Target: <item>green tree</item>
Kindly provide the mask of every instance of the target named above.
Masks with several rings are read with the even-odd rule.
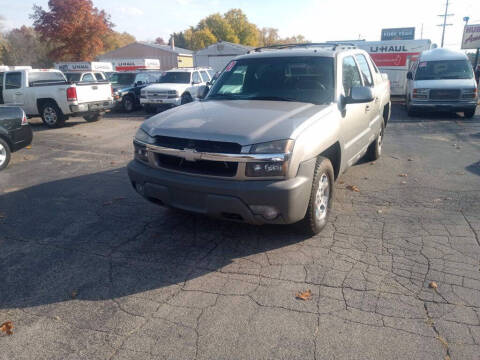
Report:
[[[202,30],[208,29],[215,37],[217,41],[226,41],[235,43],[239,43],[239,39],[234,30],[227,20],[217,13],[209,16],[202,20],[200,22],[197,27],[197,31]]]
[[[213,34],[208,28],[204,28],[206,29],[198,30],[193,32],[192,35],[190,42],[190,46],[192,50],[198,50],[206,47],[217,42],[217,39]]]
[[[254,46],[258,45],[259,30],[258,30],[257,26],[249,22],[247,16],[239,9],[232,9],[226,13],[225,12],[224,18],[230,25],[233,29],[234,33],[238,38],[239,40],[238,42],[244,45]]]
[[[121,33],[115,31],[111,31],[107,33],[102,37],[103,49],[101,53],[106,53],[135,42],[136,40],[134,36],[126,32]]]

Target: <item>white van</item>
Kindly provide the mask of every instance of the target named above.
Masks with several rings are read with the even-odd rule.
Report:
[[[474,75],[472,66],[467,57],[463,52],[454,51],[446,49],[440,48],[422,52],[419,58],[412,66],[411,70],[407,74],[407,94],[406,103],[408,114],[411,115],[418,111],[425,110],[455,112],[463,112],[466,118],[471,118],[474,116],[478,100],[477,85]]]

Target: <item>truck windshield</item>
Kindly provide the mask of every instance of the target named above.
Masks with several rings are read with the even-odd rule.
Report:
[[[67,78],[68,82],[79,82],[81,77],[81,73],[65,73],[65,75]]]
[[[334,96],[334,73],[333,58],[325,57],[302,57],[277,57],[267,58],[263,57],[246,59],[230,62],[214,85],[206,100],[215,99],[293,101],[320,104],[332,103]]]
[[[452,79],[469,79],[473,78],[473,72],[472,67],[467,60],[443,60],[439,61],[431,61],[419,62],[415,77],[415,80],[429,80]]]
[[[109,79],[112,84],[129,85],[134,83],[136,75],[135,73],[112,73]]]
[[[175,83],[186,84],[190,83],[190,73],[188,72],[167,72],[159,79],[159,83]]]

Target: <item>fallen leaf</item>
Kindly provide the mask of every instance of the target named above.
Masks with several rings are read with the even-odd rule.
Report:
[[[54,319],[58,321],[62,320],[61,319],[59,316],[55,316]]]
[[[110,162],[111,165],[115,165],[116,163],[113,161]]]
[[[401,184],[407,184],[407,182],[406,181],[402,181]]]
[[[408,158],[408,161],[414,161],[414,159],[412,158]]]
[[[349,191],[360,192],[359,188],[357,186],[353,185],[347,185],[346,189],[351,190]]]
[[[296,294],[296,299],[307,301],[305,300],[311,300],[312,294],[311,290],[309,289],[303,292],[300,292]]]
[[[399,160],[399,158],[395,156],[391,155],[392,158]]]
[[[1,326],[0,324],[0,330],[1,332],[5,332],[8,335],[13,335],[13,330],[14,326],[12,322],[10,321],[6,321],[8,322],[4,322]]]
[[[438,288],[438,284],[434,281],[433,281],[429,283],[429,287],[436,290]]]
[[[375,165],[375,162],[371,162],[370,165]]]
[[[77,290],[73,290],[70,295],[71,295],[71,298],[74,299],[77,297],[78,293],[78,292]]]
[[[398,177],[408,177],[408,174],[404,173],[402,173],[398,175],[400,176]]]
[[[344,181],[340,180],[339,183],[340,184],[344,184]]]
[[[26,149],[31,149],[32,147],[33,146],[30,145],[26,146]]]
[[[384,212],[380,209],[378,210],[377,211],[378,214],[382,214]]]
[[[443,200],[439,198],[432,200],[435,202],[440,202]]]

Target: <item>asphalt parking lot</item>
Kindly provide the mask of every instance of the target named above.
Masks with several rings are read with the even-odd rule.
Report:
[[[292,227],[258,227],[221,221],[156,207],[140,198],[130,186],[124,167],[132,157],[132,137],[146,115],[140,112],[130,115],[110,114],[99,123],[70,120],[65,128],[50,130],[33,118],[34,138],[32,147],[14,154],[9,168],[0,175],[0,322],[13,321],[14,335],[0,334],[0,359],[401,359],[480,359],[480,114],[470,120],[433,114],[409,118],[401,106],[395,106],[387,129],[383,157],[375,163],[359,163],[337,181],[334,212],[326,229],[317,237],[307,238]],[[312,300],[297,300],[294,294],[310,289]],[[356,186],[359,191],[348,191],[348,185]]]

